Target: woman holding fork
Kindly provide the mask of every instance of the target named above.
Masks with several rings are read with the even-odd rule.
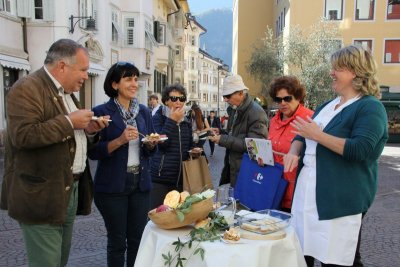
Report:
[[[97,145],[89,151],[89,157],[94,160],[99,160],[94,180],[94,201],[104,220],[107,231],[107,258],[108,266],[124,266],[126,253],[127,266],[133,266],[139,246],[143,230],[147,222],[147,213],[149,209],[151,182],[149,168],[149,158],[155,149],[156,142],[143,142],[144,137],[154,132],[151,113],[147,107],[138,103],[137,97],[139,70],[130,62],[118,62],[109,69],[104,84],[105,94],[111,98],[107,103],[97,106],[93,110],[95,115],[100,118],[109,114],[111,121],[108,127],[99,133]]]

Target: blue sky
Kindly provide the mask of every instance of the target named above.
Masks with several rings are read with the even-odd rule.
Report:
[[[211,9],[228,8],[232,8],[232,4],[233,0],[188,0],[189,6],[191,13],[195,15]]]

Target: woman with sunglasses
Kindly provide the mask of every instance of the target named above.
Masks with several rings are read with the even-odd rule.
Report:
[[[190,122],[185,115],[186,90],[181,84],[174,84],[164,88],[162,95],[162,101],[164,105],[156,113],[153,117],[153,122],[156,132],[165,135],[169,138],[162,143],[158,144],[158,149],[152,158],[151,167],[151,173],[153,185],[153,189],[151,193],[151,208],[155,208],[162,204],[165,196],[169,191],[174,190],[182,191],[183,185],[182,162],[188,159],[189,155],[188,151],[192,148],[192,127]]]
[[[303,106],[305,95],[306,97],[306,92],[305,88],[295,76],[283,76],[273,80],[270,86],[269,94],[278,107],[278,111],[275,116],[271,119],[270,124],[268,138],[272,143],[272,149],[278,153],[274,153],[274,161],[283,165],[283,154],[285,154],[289,151],[292,140],[295,135],[292,131],[295,129],[290,124],[295,118],[299,117],[306,119],[307,116],[311,117],[313,115],[313,111]],[[284,173],[284,179],[288,181],[288,185],[284,196],[281,205],[282,210],[290,212],[295,184],[296,173],[297,169],[292,170],[294,171]]]
[[[289,153],[284,157],[285,169],[290,171],[298,165],[300,170],[293,199],[292,209],[293,217],[292,223],[298,235],[308,266],[314,266],[314,259],[318,259],[322,266],[363,266],[359,252],[362,219],[373,201],[377,189],[378,161],[388,137],[388,128],[387,115],[384,107],[380,101],[380,90],[376,77],[376,64],[370,52],[361,47],[350,45],[335,52],[331,57],[331,66],[332,88],[337,93],[338,97],[321,105],[316,111],[312,119],[296,118],[292,123],[297,135],[292,143]]]
[[[104,82],[104,91],[110,98],[107,103],[97,106],[93,110],[98,119],[102,119],[102,116],[109,115],[111,120],[108,127],[101,131],[98,137],[99,141],[95,147],[89,151],[89,157],[94,160],[99,160],[94,180],[94,201],[104,220],[107,231],[107,260],[108,266],[124,266],[126,252],[126,266],[133,266],[135,261],[143,230],[147,222],[147,214],[149,210],[151,182],[149,167],[149,158],[155,149],[155,142],[143,142],[143,137],[154,132],[151,113],[147,107],[139,103],[137,98],[139,70],[132,64],[128,62],[119,62],[110,67]]]

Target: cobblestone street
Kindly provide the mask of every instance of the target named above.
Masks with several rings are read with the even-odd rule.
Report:
[[[375,202],[364,219],[361,249],[364,265],[368,267],[383,267],[400,266],[400,160],[400,145],[387,144],[379,163],[379,186]],[[103,220],[93,204],[93,213],[89,216],[80,216],[76,219],[73,238],[73,243],[68,266],[72,267],[83,266],[106,266],[106,235]],[[18,224],[7,216],[6,211],[0,210],[0,267],[27,266],[26,253]],[[221,170],[225,149],[216,146],[214,156],[209,158],[211,171],[214,183],[217,184]],[[3,175],[3,158],[1,154],[0,163],[0,182]],[[208,144],[205,148],[207,156],[209,155]]]

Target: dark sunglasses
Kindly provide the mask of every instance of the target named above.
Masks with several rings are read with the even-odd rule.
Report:
[[[119,61],[116,63],[116,67],[114,68],[121,67],[125,67],[127,66],[136,68],[136,67],[133,63],[125,61]]]
[[[178,100],[181,102],[185,102],[186,100],[186,96],[178,96],[180,97],[176,96],[169,96],[169,98],[172,102],[176,102]]]
[[[236,93],[238,92],[234,92],[234,93],[227,95],[223,95],[223,98],[228,99],[229,99]]]
[[[287,96],[283,97],[274,97],[274,102],[277,103],[282,103],[282,100],[287,103],[291,102],[293,98],[293,96]]]

